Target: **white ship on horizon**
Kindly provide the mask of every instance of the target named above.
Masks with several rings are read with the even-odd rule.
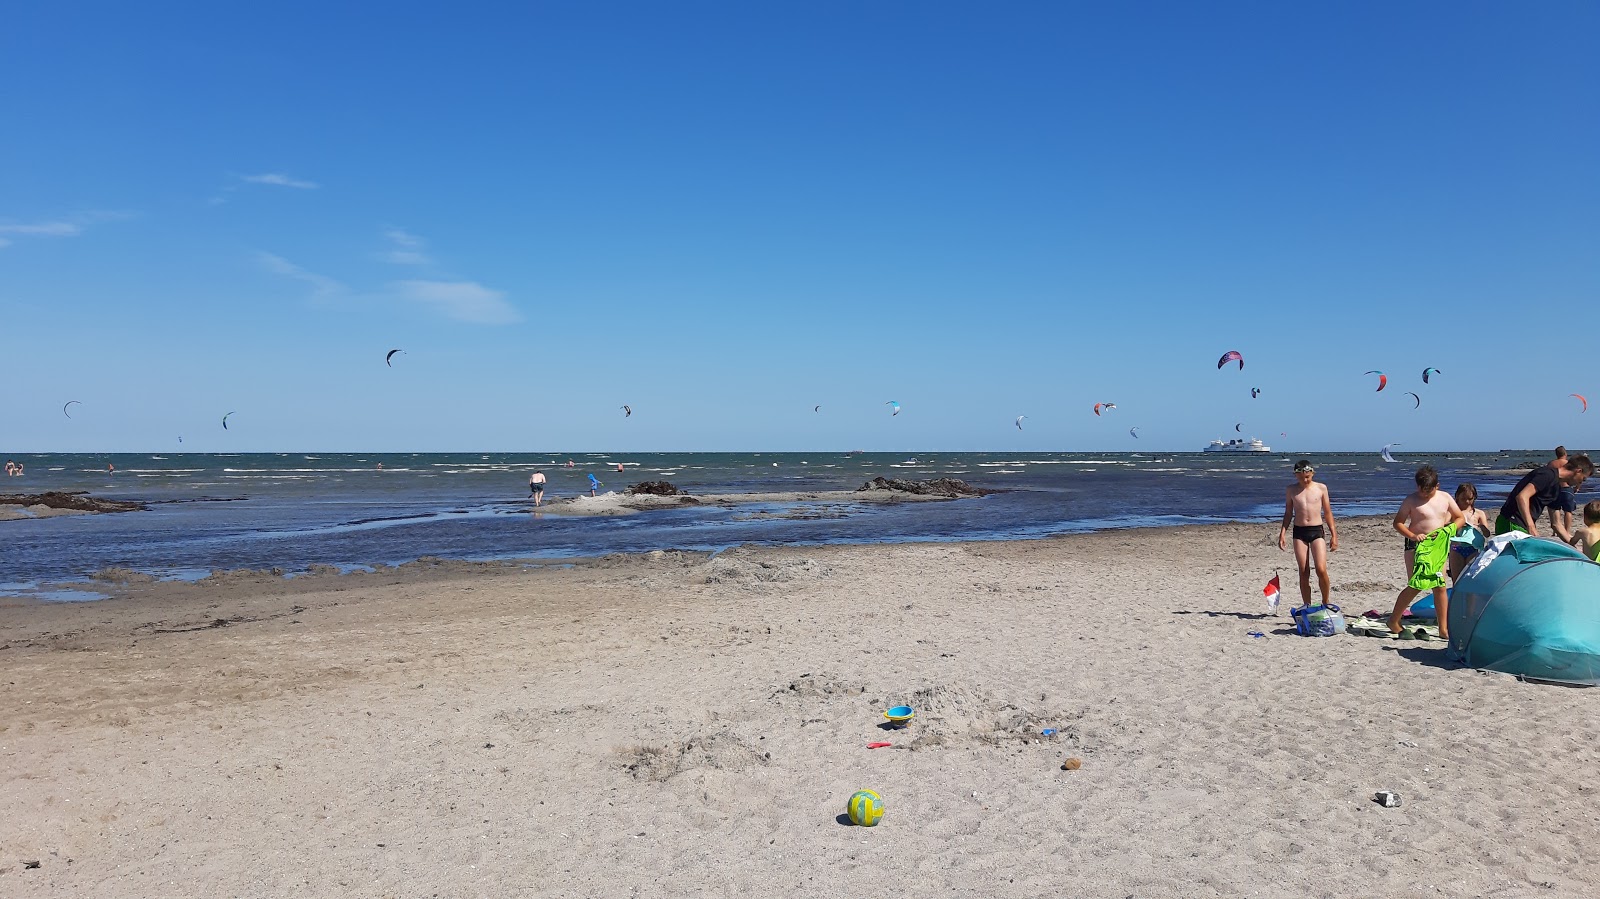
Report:
[[[1250,453],[1264,453],[1271,452],[1271,448],[1258,439],[1253,437],[1248,439],[1233,439],[1225,442],[1221,440],[1214,440],[1202,451],[1207,452]]]

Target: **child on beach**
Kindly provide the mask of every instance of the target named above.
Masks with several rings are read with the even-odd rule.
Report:
[[[593,473],[589,473],[588,478],[590,483],[589,494],[592,497],[597,496],[599,490],[602,484]]]
[[[1579,536],[1579,547],[1590,560],[1600,562],[1600,500],[1588,502],[1583,508],[1584,529]]]
[[[1404,500],[1393,521],[1395,530],[1408,540],[1416,543],[1414,567],[1406,586],[1399,594],[1388,620],[1388,631],[1397,634],[1402,631],[1401,622],[1405,612],[1420,593],[1431,590],[1434,597],[1441,637],[1448,639],[1448,596],[1442,575],[1450,550],[1450,540],[1465,522],[1463,512],[1452,497],[1439,491],[1437,471],[1431,466],[1425,465],[1417,470],[1415,479],[1418,489]]]
[[[1465,523],[1458,536],[1466,535],[1469,529],[1486,540],[1492,533],[1491,525],[1486,513],[1476,508],[1475,503],[1477,496],[1475,485],[1468,483],[1463,483],[1457,486],[1454,496],[1457,504],[1463,514]],[[1452,542],[1449,570],[1451,582],[1454,583],[1471,560],[1479,551],[1473,544],[1464,542]]]
[[[1292,525],[1295,556],[1299,573],[1299,583],[1303,606],[1311,606],[1310,574],[1314,564],[1323,604],[1329,603],[1331,588],[1327,565],[1327,554],[1338,549],[1338,543],[1327,487],[1314,481],[1314,468],[1309,460],[1301,459],[1294,464],[1296,483],[1286,489],[1285,510],[1278,540],[1280,550],[1286,549],[1285,538]]]

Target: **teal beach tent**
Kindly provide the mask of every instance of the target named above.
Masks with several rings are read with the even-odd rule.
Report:
[[[1535,679],[1582,685],[1600,685],[1600,567],[1567,545],[1541,539],[1508,540],[1496,537],[1489,549],[1500,549],[1498,555],[1470,566],[1452,590],[1448,618],[1451,654],[1468,665]]]

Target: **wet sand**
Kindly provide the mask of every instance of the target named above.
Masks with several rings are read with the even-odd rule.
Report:
[[[1279,568],[1292,595],[1293,558],[1275,547],[1275,523],[1123,531],[1025,542],[741,549],[716,556],[667,552],[541,565],[424,562],[357,575],[234,573],[196,583],[98,583],[118,596],[99,603],[13,606],[0,611],[0,765],[0,896],[824,896],[869,893],[969,896],[1588,896],[1600,875],[1591,847],[1600,839],[1600,694],[1455,668],[1436,645],[1291,635],[1287,616],[1265,617],[1259,588]],[[1332,576],[1348,612],[1389,605],[1403,582],[1399,540],[1382,519],[1344,521]],[[879,791],[889,812],[872,830],[840,823],[847,795],[860,787]],[[907,730],[882,730],[884,707],[904,701],[919,709]],[[1395,789],[1405,804],[1385,810],[1371,796]]]

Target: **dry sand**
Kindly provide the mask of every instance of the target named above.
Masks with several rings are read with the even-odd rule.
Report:
[[[1115,532],[1027,542],[737,550],[718,557],[664,552],[542,568],[438,562],[351,576],[227,575],[193,586],[127,583],[111,601],[0,610],[1,896],[1104,896],[1593,896],[1600,877],[1599,694],[1454,668],[1439,649],[1376,639],[1292,637],[1286,617],[1262,619],[1261,583],[1293,560],[1274,547],[1275,524]],[[1381,520],[1345,521],[1332,569],[1340,597],[1352,611],[1389,604],[1402,579],[1399,541]],[[882,793],[889,812],[872,830],[839,823],[848,794],[862,787]],[[906,731],[879,730],[884,705],[908,699],[920,713]],[[1398,790],[1405,805],[1385,810],[1371,800],[1379,789]]]

